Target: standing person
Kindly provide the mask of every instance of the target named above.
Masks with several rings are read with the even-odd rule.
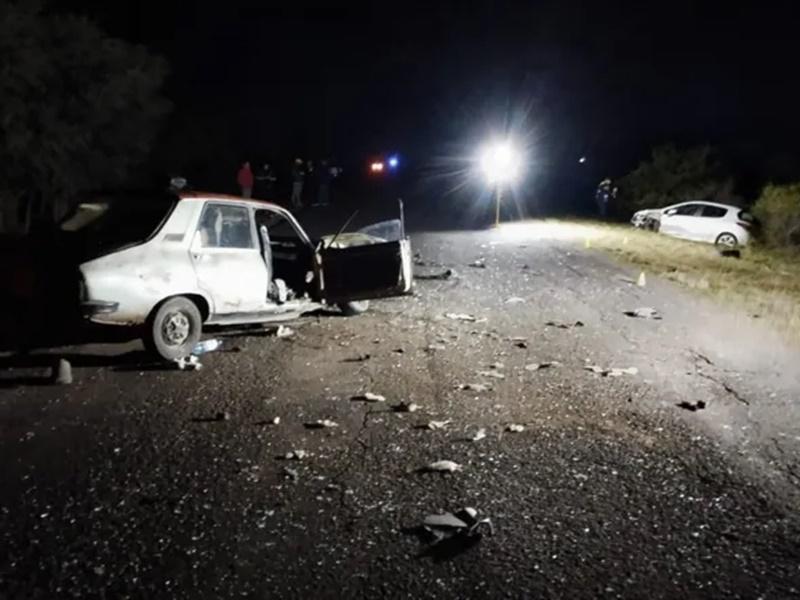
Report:
[[[292,170],[292,186],[291,203],[293,208],[302,208],[302,197],[305,175],[303,160],[300,158],[296,158]]]
[[[242,197],[247,198],[251,198],[254,181],[254,177],[249,162],[245,162],[240,169],[237,176],[237,181],[240,187]]]
[[[328,206],[330,197],[330,183],[332,175],[332,169],[329,167],[327,159],[323,159],[320,163],[318,177],[318,195],[316,204],[320,206]]]
[[[605,218],[607,215],[609,199],[612,193],[611,186],[611,180],[607,178],[601,181],[597,189],[595,198],[597,205],[598,213],[601,218]]]
[[[274,189],[277,178],[268,163],[264,163],[255,176],[255,179],[258,183],[258,191],[259,195],[266,199],[270,199],[274,194]]]

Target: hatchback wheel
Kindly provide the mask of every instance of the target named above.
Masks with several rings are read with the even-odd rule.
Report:
[[[144,342],[147,349],[166,360],[173,360],[190,355],[194,347],[199,340],[202,328],[202,318],[196,305],[190,300],[184,297],[177,297],[166,301],[158,307],[148,320],[144,337]]]
[[[734,234],[726,232],[720,234],[715,241],[715,245],[730,248],[734,248],[738,246],[738,240]]]

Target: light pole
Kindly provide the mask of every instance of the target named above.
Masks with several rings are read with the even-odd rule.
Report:
[[[500,206],[502,198],[502,186],[512,184],[519,176],[522,170],[522,157],[510,141],[503,142],[495,142],[487,146],[481,154],[480,159],[481,169],[488,184],[494,188],[496,211],[495,225],[499,225],[500,219]]]

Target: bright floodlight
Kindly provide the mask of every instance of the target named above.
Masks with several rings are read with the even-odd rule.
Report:
[[[389,158],[388,162],[388,166],[393,169],[397,168],[397,167],[399,163],[399,159],[395,156],[393,156]]]
[[[482,153],[480,159],[481,168],[487,180],[491,184],[509,184],[516,180],[520,174],[522,169],[522,162],[521,157],[517,150],[508,142],[491,144]]]
[[[375,173],[383,172],[384,168],[384,163],[379,161],[378,161],[371,163],[370,168],[371,171]]]

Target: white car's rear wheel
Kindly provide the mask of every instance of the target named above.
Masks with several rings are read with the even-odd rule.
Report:
[[[734,248],[738,246],[738,240],[734,234],[728,232],[720,233],[715,242],[716,245],[728,248]]]
[[[159,306],[148,320],[143,340],[146,348],[166,360],[173,360],[190,355],[194,347],[199,340],[202,330],[202,318],[198,308],[190,299],[183,297],[175,297],[166,301]]]

